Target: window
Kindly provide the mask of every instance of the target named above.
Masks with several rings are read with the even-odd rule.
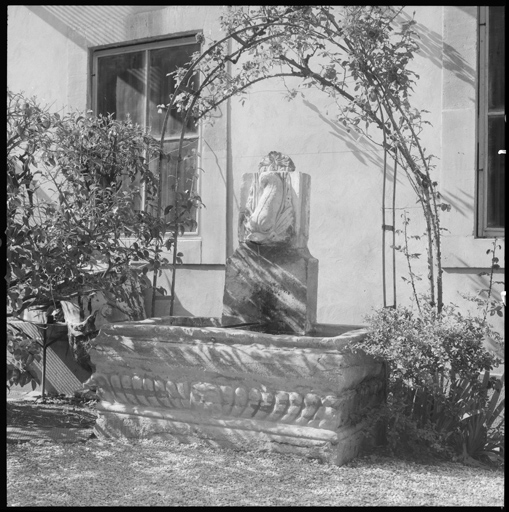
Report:
[[[132,121],[147,128],[156,139],[160,139],[163,127],[164,113],[157,105],[169,103],[169,95],[175,91],[174,78],[166,75],[188,62],[193,53],[200,50],[200,45],[196,41],[195,35],[183,38],[98,50],[93,53],[93,107],[96,114],[113,114],[116,119],[123,120],[129,115]],[[171,112],[164,138],[164,153],[168,156],[163,163],[163,171],[161,195],[161,203],[163,208],[174,203],[176,166],[180,136],[182,127],[182,117],[176,110]],[[186,131],[183,150],[179,190],[183,191],[197,186],[197,159],[199,139],[198,127],[190,120]],[[147,209],[152,206],[144,201],[139,207]],[[157,171],[158,162],[151,162],[152,170]],[[196,222],[197,212],[192,213]]]
[[[479,11],[479,74],[478,109],[479,120],[478,139],[478,237],[485,237],[504,236],[505,220],[505,154],[498,153],[505,148],[505,6],[480,6]]]

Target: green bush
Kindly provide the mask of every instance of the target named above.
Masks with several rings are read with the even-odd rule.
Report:
[[[157,194],[157,179],[149,163],[160,155],[158,143],[141,128],[128,120],[119,122],[112,116],[97,116],[75,112],[62,115],[52,113],[32,99],[8,91],[7,126],[7,255],[8,308],[13,316],[20,316],[23,310],[35,307],[48,308],[60,300],[69,300],[85,288],[107,292],[115,289],[129,277],[131,262],[141,260],[152,262],[154,239],[165,235],[166,224],[160,216],[150,214],[138,208],[143,187],[148,197],[153,199]],[[133,243],[125,244],[126,236]],[[102,272],[92,272],[99,267]]]
[[[33,390],[40,382],[37,375],[30,370],[30,365],[34,360],[41,361],[41,348],[38,343],[21,330],[9,322],[7,325],[7,350],[11,355],[11,361],[7,361],[6,371],[7,389],[14,385],[19,385],[22,387],[27,384],[31,384]]]
[[[157,253],[155,240],[162,240],[168,230],[174,229],[157,211],[146,211],[141,208],[142,194],[149,205],[157,201],[158,177],[152,170],[160,155],[159,143],[142,128],[128,120],[116,120],[113,115],[95,116],[90,113],[72,112],[60,115],[39,104],[36,98],[27,98],[22,94],[7,91],[7,241],[6,254],[7,308],[8,316],[22,318],[23,312],[28,309],[55,310],[62,301],[73,301],[101,290],[113,303],[133,274],[131,263],[139,261],[154,268],[168,262]],[[9,384],[34,384],[28,365],[36,350],[23,333],[9,331],[8,348],[15,360],[7,368]]]
[[[422,304],[420,314],[406,307],[378,309],[367,319],[369,326],[367,337],[355,346],[387,362],[389,371],[387,400],[384,406],[374,414],[385,427],[387,446],[393,454],[432,454],[445,457],[478,458],[501,447],[503,442],[503,424],[500,420],[504,410],[503,381],[497,383],[488,373],[501,361],[483,347],[483,339],[488,335],[502,344],[501,338],[482,317],[464,316],[452,305],[444,307],[440,314],[429,305]],[[496,386],[498,390],[490,391]]]

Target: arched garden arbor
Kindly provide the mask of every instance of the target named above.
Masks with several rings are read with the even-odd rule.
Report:
[[[263,6],[258,8],[229,7],[220,20],[226,37],[207,45],[201,53],[195,53],[188,65],[172,73],[176,81],[176,88],[168,104],[158,106],[165,109],[158,172],[161,180],[164,155],[162,151],[165,129],[171,113],[177,111],[184,117],[178,149],[175,182],[177,192],[181,169],[184,139],[189,119],[197,122],[208,117],[219,105],[235,96],[241,96],[251,85],[270,78],[291,77],[301,78],[301,87],[315,87],[335,100],[337,111],[336,121],[351,130],[358,131],[384,150],[382,205],[382,274],[383,304],[387,307],[386,231],[392,231],[392,292],[396,303],[395,242],[395,212],[396,175],[398,167],[402,169],[416,195],[426,222],[429,303],[440,313],[443,305],[442,273],[439,212],[451,208],[443,203],[432,176],[434,156],[426,153],[419,136],[428,122],[422,117],[426,112],[411,105],[411,93],[418,77],[408,66],[419,47],[414,20],[403,15],[403,8],[372,6],[345,6],[341,10],[320,6]],[[175,204],[162,206],[159,193],[158,211],[170,215],[173,235],[166,243],[173,252],[170,316],[173,313],[176,265],[180,256],[177,236],[185,230],[180,219],[184,212],[200,205],[201,199],[191,188],[175,196]],[[393,160],[392,205],[386,208],[386,191],[389,158]],[[407,244],[400,250],[406,255],[416,305],[420,307],[410,260]],[[382,135],[381,141],[369,134],[368,128],[374,124]],[[154,307],[158,265],[156,261],[153,285],[154,293],[152,303]],[[386,210],[392,210],[391,224],[386,223]],[[290,99],[299,94],[296,89],[287,91]],[[198,33],[197,40],[205,46],[205,37]],[[197,75],[199,86],[193,87],[192,82]],[[404,225],[405,240],[408,220],[405,216]]]

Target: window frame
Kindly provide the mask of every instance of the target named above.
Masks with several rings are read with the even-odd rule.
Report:
[[[489,84],[489,22],[489,6],[478,6],[478,92],[477,145],[478,150],[477,177],[477,220],[476,233],[478,238],[492,238],[505,236],[505,227],[488,227],[487,223],[488,209],[488,119],[490,114],[498,115],[505,114],[505,109],[501,111],[489,110],[488,88]]]
[[[101,57],[146,51],[144,62],[145,81],[143,94],[145,99],[144,120],[144,128],[148,128],[149,113],[147,107],[149,83],[147,78],[150,60],[148,56],[150,51],[164,48],[179,47],[197,44],[197,32],[175,35],[170,37],[153,39],[138,42],[134,41],[98,47],[91,49],[91,109],[97,116],[98,108],[98,61]],[[200,227],[201,223],[201,209],[196,209],[196,216],[197,225],[194,231],[187,231],[179,238],[188,245],[194,241],[196,246],[195,250],[201,251]],[[198,170],[201,165],[200,159],[202,142],[202,123],[200,122],[197,127],[196,134],[186,135],[184,141],[197,141],[197,146],[196,166]],[[164,139],[164,144],[180,140],[180,134],[172,136],[167,129]],[[145,194],[142,187],[141,209],[146,210],[147,206]],[[196,184],[197,193],[201,195],[201,178],[198,178]],[[168,234],[166,238],[172,236]],[[126,239],[127,244],[130,241]]]

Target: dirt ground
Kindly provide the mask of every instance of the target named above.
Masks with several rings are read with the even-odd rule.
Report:
[[[9,397],[6,404],[7,422],[7,427],[38,427],[79,428],[92,428],[96,420],[96,415],[95,408],[96,400],[85,400],[81,398],[58,396],[60,397],[46,397],[44,401],[40,399],[34,400],[28,400],[18,397]]]

